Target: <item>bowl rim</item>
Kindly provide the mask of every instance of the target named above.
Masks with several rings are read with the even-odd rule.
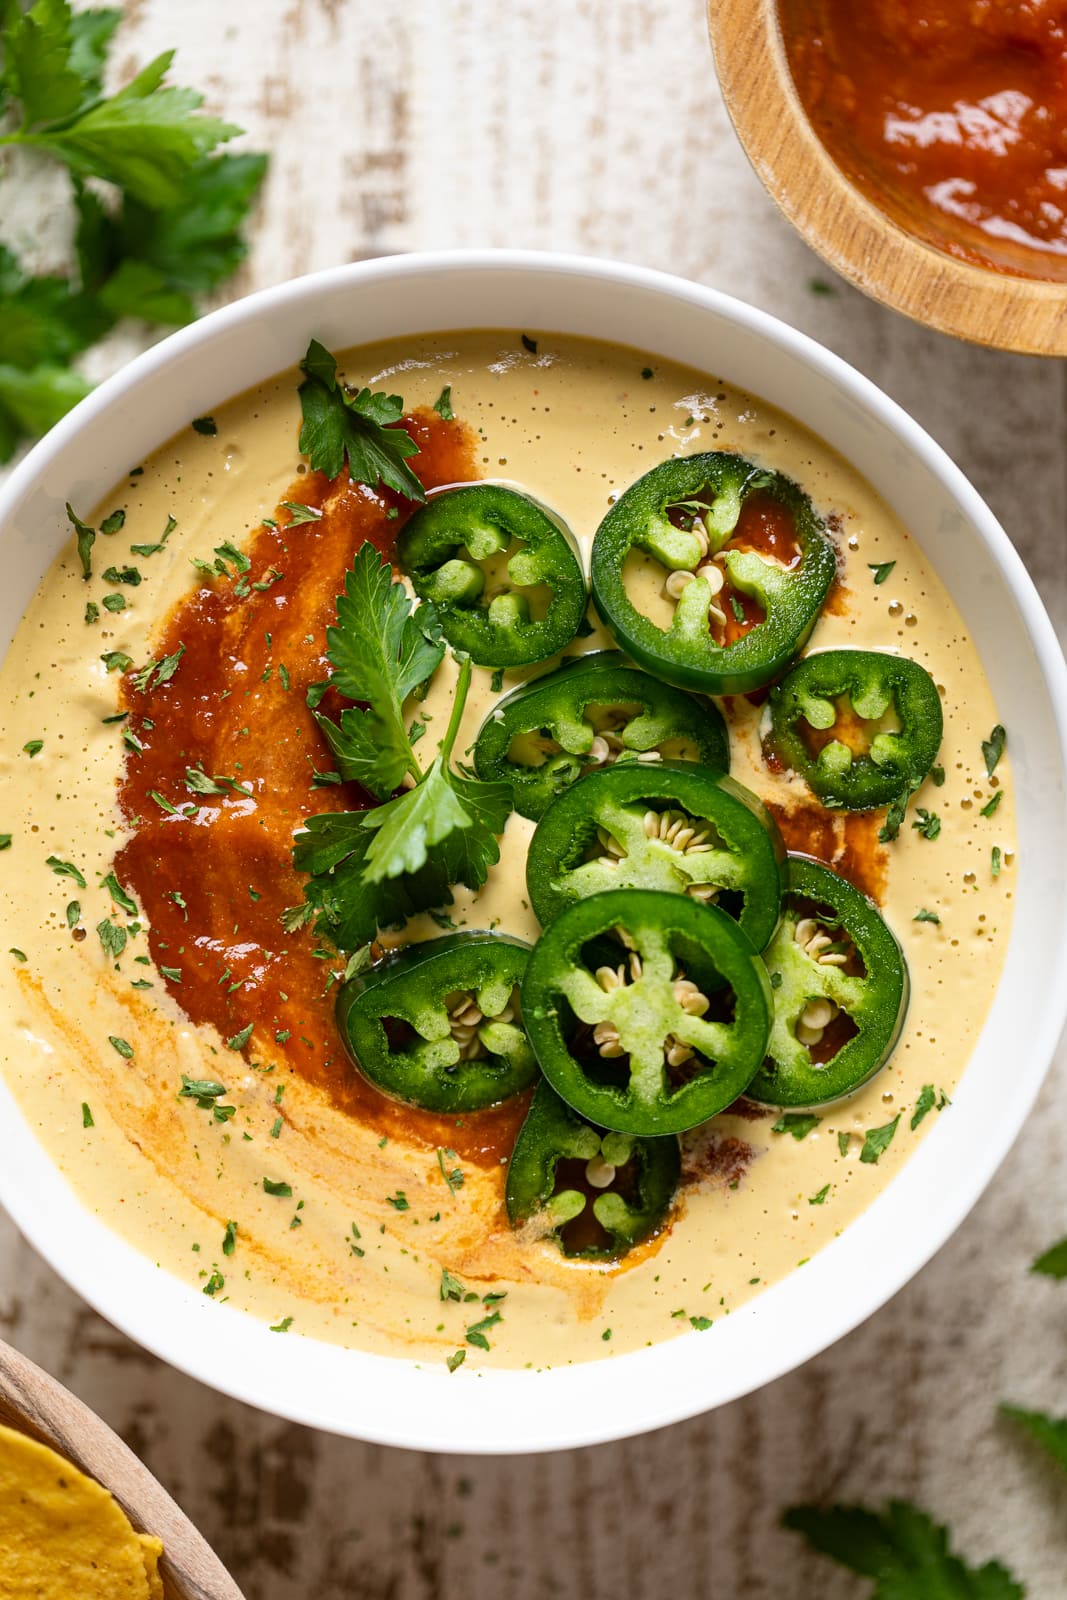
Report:
[[[731,123],[748,160],[774,203],[805,241],[831,267],[867,295],[927,327],[984,346],[1040,356],[1067,356],[1067,284],[989,269],[943,252],[910,232],[865,196],[835,162],[811,125],[792,78],[781,33],[778,0],[707,0],[707,23],[718,80]],[[778,91],[768,97],[768,82]]]
[[[798,1367],[860,1324],[899,1290],[937,1251],[973,1207],[1012,1145],[1042,1085],[1067,1014],[1067,896],[1059,903],[1060,935],[1051,952],[1055,978],[1029,1044],[1027,1081],[1015,1086],[1010,1111],[990,1120],[981,1159],[942,1195],[938,1211],[878,1275],[831,1312],[824,1307],[798,1339],[795,1329],[756,1376],[719,1384],[719,1392],[656,1392],[655,1367],[670,1350],[677,1368],[679,1341],[543,1373],[488,1368],[480,1374],[483,1401],[452,1402],[451,1379],[407,1358],[375,1356],[311,1340],[315,1357],[292,1356],[305,1342],[270,1338],[265,1324],[224,1305],[217,1306],[153,1265],[89,1212],[24,1123],[22,1144],[10,1133],[15,1158],[0,1165],[0,1200],[24,1236],[75,1291],[122,1332],[177,1369],[236,1399],[300,1423],[376,1443],[471,1454],[533,1453],[611,1441],[680,1421],[753,1391]],[[1036,588],[1007,535],[966,477],[925,430],[872,382],[829,350],[766,312],[711,288],[640,266],[552,252],[474,250],[418,253],[373,259],[297,278],[246,297],[169,336],[108,379],[33,448],[0,492],[0,538],[11,510],[48,471],[83,427],[97,421],[177,360],[203,349],[229,330],[305,304],[310,327],[318,300],[357,287],[462,273],[592,280],[683,304],[687,314],[707,313],[770,345],[824,378],[833,391],[887,431],[943,485],[991,559],[1020,613],[1056,723],[1058,772],[1067,771],[1067,664]],[[336,1412],[336,1385],[349,1379],[344,1362],[354,1360],[387,1393],[403,1371],[405,1405],[392,1409],[374,1394],[368,1411]],[[856,1227],[877,1208],[877,1202],[814,1257],[805,1278],[833,1274]],[[68,1198],[64,1229],[55,1229],[35,1200],[28,1174],[45,1186],[62,1184]],[[941,1121],[879,1198],[883,1202],[911,1169],[926,1168],[947,1134]],[[153,1300],[181,1290],[189,1305],[182,1330],[153,1310]],[[751,1306],[775,1307],[795,1272],[734,1313],[729,1321],[749,1325]],[[217,1371],[216,1349],[237,1339],[247,1357]],[[23,1122],[11,1093],[0,1078],[0,1121]],[[121,1275],[143,1267],[140,1297],[124,1292]],[[508,1397],[524,1419],[520,1438],[513,1434]],[[604,1385],[612,1402],[625,1393],[625,1412],[604,1403]],[[316,1367],[301,1391],[301,1361]],[[530,1380],[553,1388],[529,1394]],[[198,1315],[197,1340],[187,1337]]]

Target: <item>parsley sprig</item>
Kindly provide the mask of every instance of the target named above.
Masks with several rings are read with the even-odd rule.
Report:
[[[978,1568],[967,1566],[949,1547],[947,1530],[908,1502],[893,1501],[883,1515],[858,1506],[839,1505],[822,1509],[812,1506],[794,1507],[785,1513],[783,1525],[803,1535],[814,1548],[853,1571],[876,1581],[870,1600],[942,1600],[1023,1600],[1024,1589],[999,1562],[991,1561]]]
[[[498,839],[511,808],[508,786],[470,778],[451,765],[471,678],[471,661],[457,657],[459,672],[449,723],[434,760],[424,769],[417,760],[404,702],[433,675],[445,655],[431,607],[415,609],[403,585],[393,582],[390,566],[368,542],[359,549],[338,604],[337,624],[326,634],[333,688],[364,705],[345,709],[338,724],[318,716],[343,778],[360,784],[384,802],[368,811],[324,813],[310,818],[294,844],[294,865],[310,877],[304,891],[308,915],[318,915],[316,930],[347,952],[369,943],[383,926],[395,925],[418,911],[450,903],[452,885],[480,888],[499,856]],[[413,786],[394,794],[405,780]]]
[[[352,393],[337,377],[337,360],[319,341],[312,339],[300,367],[306,376],[299,390],[303,422],[299,438],[299,449],[308,455],[312,467],[335,479],[347,463],[351,479],[375,487],[380,483],[419,503],[426,499],[422,484],[406,463],[408,458],[419,453],[419,446],[406,430],[397,426],[404,414],[402,397],[372,392],[366,387]]]
[[[202,112],[199,92],[163,84],[175,52],[163,52],[113,96],[103,92],[108,53],[123,15],[119,9],[73,10],[67,0],[37,0],[29,7],[0,3],[0,152],[9,156],[12,181],[36,181],[28,167],[23,180],[18,157],[27,150],[55,159],[71,173],[75,268],[67,275],[29,276],[11,251],[0,246],[0,460],[9,458],[22,436],[42,434],[92,387],[70,364],[125,316],[163,324],[187,323],[196,316],[196,300],[232,274],[246,253],[240,230],[265,173],[265,155],[216,155],[216,148],[242,130]]]

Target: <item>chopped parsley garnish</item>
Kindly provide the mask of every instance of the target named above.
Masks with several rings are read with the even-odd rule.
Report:
[[[820,1116],[810,1113],[787,1112],[772,1126],[771,1133],[782,1134],[788,1134],[798,1141],[804,1139],[822,1120]]]
[[[12,844],[12,834],[8,833],[0,834],[0,851],[6,850],[10,848]]]
[[[398,1189],[393,1196],[387,1196],[387,1203],[400,1213],[409,1210],[409,1202],[404,1191]]]
[[[72,878],[79,888],[83,889],[87,887],[86,879],[78,867],[72,863],[61,859],[53,855],[46,857],[46,862],[57,876]]]
[[[43,748],[44,741],[41,739],[32,739],[24,744],[23,750],[31,759],[40,753]]]
[[[950,1550],[947,1530],[908,1502],[893,1501],[883,1515],[859,1506],[837,1505],[830,1507],[800,1506],[789,1509],[783,1516],[783,1525],[803,1535],[814,1549],[834,1559],[849,1570],[876,1581],[870,1600],[961,1600],[1023,1600],[1024,1590],[998,1561],[989,1561],[980,1568],[969,1567]]]
[[[494,1309],[486,1316],[466,1330],[465,1337],[467,1343],[478,1348],[489,1351],[491,1347],[486,1336],[487,1331],[500,1323],[503,1319],[501,1313],[498,1309]]]
[[[445,386],[433,405],[433,409],[444,421],[450,421],[454,419],[454,413],[451,402],[451,386]]]
[[[464,1362],[466,1358],[466,1350],[462,1349],[458,1349],[446,1358],[446,1365],[450,1373],[455,1372]]]
[[[95,624],[99,618],[99,608],[95,602],[88,601],[85,608],[84,620],[87,625]]]
[[[900,1113],[891,1122],[875,1129],[866,1130],[863,1147],[860,1154],[860,1162],[867,1164],[875,1164],[891,1143],[895,1135],[900,1119]]]
[[[226,1040],[227,1047],[234,1051],[240,1051],[248,1043],[253,1031],[253,1024],[249,1023],[246,1027]]]
[[[133,587],[139,586],[142,581],[142,575],[137,568],[130,566],[120,568],[113,566],[109,566],[102,575],[105,582],[123,584]]]
[[[911,824],[912,828],[919,832],[920,836],[928,840],[934,840],[939,836],[941,829],[941,820],[938,815],[920,807],[917,811],[915,820]]]
[[[1003,798],[1004,790],[997,790],[991,798],[980,810],[980,815],[985,818],[991,817],[996,811]]]
[[[919,923],[929,923],[939,925],[941,920],[938,914],[927,909],[920,909],[914,916],[912,920]]]
[[[1002,865],[1002,853],[999,846],[993,846],[991,853],[991,873],[994,878],[999,877]]]
[[[76,899],[68,903],[65,912],[66,923],[69,928],[73,928],[77,926],[81,919],[81,908],[80,904]]]
[[[818,1191],[808,1198],[808,1205],[824,1205],[831,1186],[828,1182]]]
[[[105,954],[112,960],[116,960],[122,955],[127,943],[127,933],[125,928],[107,919],[103,919],[97,925],[97,932]]]
[[[536,354],[538,351],[538,342],[523,332],[521,335],[521,342],[524,349],[529,353]]]
[[[126,609],[127,603],[125,597],[119,593],[109,593],[103,597],[102,603],[104,608],[111,613],[115,613],[120,612]]]
[[[712,1319],[702,1315],[693,1315],[688,1319],[692,1327],[698,1331],[705,1331],[713,1326]]]
[[[936,1101],[936,1094],[932,1084],[924,1085],[916,1102],[915,1108],[910,1121],[910,1126],[913,1132],[919,1126],[927,1114],[934,1108]]]
[[[293,1324],[293,1316],[289,1315],[281,1319],[278,1324],[269,1326],[269,1331],[280,1333],[287,1333]]]
[[[321,520],[323,516],[322,510],[305,504],[285,501],[281,503],[291,514],[288,526],[293,527]]]
[[[219,1269],[215,1267],[204,1286],[202,1292],[206,1295],[213,1297],[225,1288],[225,1280]]]
[[[465,1180],[464,1174],[458,1166],[454,1167],[446,1166],[446,1162],[450,1164],[458,1160],[457,1153],[452,1149],[437,1147],[437,1162],[443,1178],[450,1192],[454,1196],[463,1187]]]
[[[104,535],[109,536],[121,531],[125,527],[126,517],[126,511],[120,508],[109,514],[100,525],[99,532]]]
[[[132,658],[120,651],[110,651],[101,655],[101,659],[105,665],[107,672],[117,670],[124,673],[132,664]]]
[[[191,425],[194,431],[205,436],[216,436],[218,431],[215,419],[209,416],[204,416],[193,419]]]
[[[895,559],[881,563],[867,563],[874,576],[874,585],[881,585],[888,579],[896,565]]]
[[[229,1220],[226,1225],[222,1246],[223,1255],[229,1257],[235,1253],[237,1234],[237,1223]]]
[[[143,557],[149,557],[163,550],[171,534],[177,528],[177,522],[173,515],[169,515],[163,532],[159,540],[150,544],[135,544],[131,546],[131,553]]]
[[[93,1115],[88,1103],[82,1102],[81,1108],[82,1116],[82,1124],[83,1128],[91,1128],[95,1126]]]
[[[264,1177],[262,1181],[264,1191],[270,1196],[287,1198],[291,1197],[293,1192],[290,1184],[283,1180],[277,1181]]]
[[[140,692],[146,692],[150,687],[154,689],[169,681],[175,675],[186,647],[180,642],[176,651],[156,661],[151,661],[134,676],[134,685]]]
[[[75,530],[77,552],[81,564],[83,578],[88,581],[92,576],[91,554],[96,538],[96,530],[82,521],[68,502],[65,508],[68,519]]]
[[[129,914],[136,916],[138,912],[137,904],[119,882],[114,872],[110,871],[101,881],[101,886],[107,888],[111,898],[118,906]]]
[[[439,1292],[440,1301],[451,1301],[462,1302],[466,1294],[465,1286],[460,1279],[443,1267],[442,1271]]]
[[[992,730],[988,740],[982,741],[981,747],[987,774],[991,779],[1003,755],[1006,743],[1006,729],[998,723]]]
[[[426,499],[422,485],[405,461],[420,452],[417,444],[403,428],[398,426],[404,411],[401,397],[372,392],[366,387],[353,394],[338,380],[336,358],[317,341],[312,340],[300,366],[306,377],[298,390],[303,418],[298,448],[309,457],[311,467],[332,479],[338,477],[347,462],[351,481],[377,487],[379,483],[415,501]]]
[[[837,1140],[839,1153],[842,1157],[846,1155],[850,1147],[851,1137],[849,1133],[845,1131],[839,1131],[837,1135]]]
[[[119,1055],[128,1060],[133,1058],[134,1052],[133,1047],[124,1039],[118,1036],[108,1036],[110,1043]]]
[[[21,962],[27,962],[28,958],[24,951],[17,947],[10,947],[8,952]]]

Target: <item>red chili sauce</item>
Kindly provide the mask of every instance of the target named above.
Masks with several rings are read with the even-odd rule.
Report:
[[[290,512],[279,510],[276,527],[261,526],[246,549],[252,565],[241,577],[207,579],[176,608],[163,629],[155,659],[182,651],[174,676],[142,693],[129,672],[123,684],[128,730],[144,748],[130,753],[120,791],[121,807],[134,832],[118,856],[118,875],[135,890],[151,921],[150,950],[171,995],[194,1023],[213,1024],[225,1040],[254,1025],[243,1055],[324,1087],[336,1106],[387,1135],[454,1149],[462,1156],[491,1165],[510,1149],[527,1104],[525,1096],[490,1111],[461,1119],[440,1117],[389,1100],[357,1073],[345,1055],[334,1019],[336,957],[308,926],[286,933],[281,914],[302,904],[302,879],[291,866],[292,835],[311,813],[368,807],[377,802],[355,785],[313,787],[313,773],[333,771],[333,759],[306,703],[307,688],[329,676],[324,638],[356,549],[367,539],[388,556],[411,505],[397,496],[309,472],[293,484],[286,499],[324,511],[321,519],[289,526]],[[421,450],[413,464],[427,488],[477,477],[470,434],[464,426],[421,411],[404,421]],[[190,794],[186,769],[199,766],[207,776],[232,778],[250,795],[223,784],[221,794]],[[340,706],[331,690],[321,708],[335,715]]]
[[[903,227],[944,251],[1001,272],[1057,280],[1067,279],[1067,0],[779,0],[786,48],[797,89],[817,134],[852,181]]]

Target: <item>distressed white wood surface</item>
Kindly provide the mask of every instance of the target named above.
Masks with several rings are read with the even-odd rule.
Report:
[[[706,1418],[620,1445],[524,1461],[438,1459],[349,1443],[276,1421],[219,1397],[140,1352],[84,1307],[0,1219],[0,1332],[91,1404],[130,1442],[214,1543],[251,1600],[435,1600],[448,1594],[528,1600],[624,1593],[638,1600],[675,1593],[757,1600],[847,1600],[867,1587],[805,1551],[777,1526],[781,1507],[803,1499],[912,1497],[949,1521],[972,1558],[1000,1555],[1027,1581],[1029,1600],[1061,1600],[1067,1590],[1067,1485],[993,1415],[1002,1398],[1067,1414],[1067,1288],[1026,1277],[1033,1254],[1067,1230],[1067,1075],[1063,1051],[1036,1114],[981,1204],[951,1243],[893,1303],[830,1352],[757,1395]],[[488,244],[577,250],[667,268],[750,299],[815,335],[874,378],[931,430],[984,492],[1022,551],[1062,632],[1067,631],[1067,383],[1063,366],[970,349],[915,327],[844,287],[817,297],[808,284],[826,273],[771,207],[737,147],[716,91],[699,0],[405,0],[129,0],[119,54],[125,70],[171,44],[179,47],[177,80],[208,87],[214,107],[244,125],[275,159],[242,290],[373,253]],[[2,232],[35,241],[29,213],[6,210]]]

